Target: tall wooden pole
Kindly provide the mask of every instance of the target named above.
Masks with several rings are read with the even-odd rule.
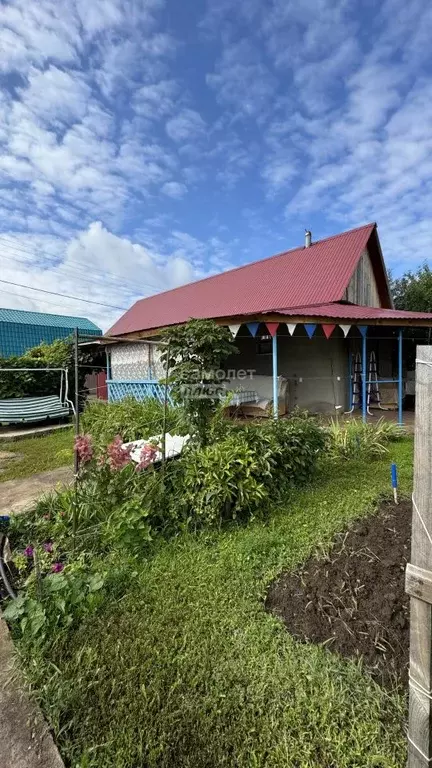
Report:
[[[408,745],[408,768],[425,768],[432,765],[432,580],[432,469],[431,465],[432,453],[432,346],[417,346],[416,375],[415,445],[411,561],[406,568],[406,590],[410,597],[410,686]]]

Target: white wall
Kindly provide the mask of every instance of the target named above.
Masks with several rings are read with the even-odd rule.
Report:
[[[156,346],[142,343],[119,343],[108,348],[111,362],[111,378],[114,380],[122,380],[131,381],[135,380],[158,379],[164,375],[163,367],[160,361],[160,351]]]

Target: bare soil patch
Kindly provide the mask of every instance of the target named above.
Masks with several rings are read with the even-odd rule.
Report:
[[[296,572],[284,573],[270,587],[266,600],[266,609],[282,618],[290,633],[302,642],[323,643],[332,651],[347,657],[362,658],[367,669],[377,681],[386,685],[407,681],[409,649],[409,600],[404,591],[404,573],[410,550],[411,520],[411,502],[404,500],[397,505],[392,502],[383,502],[376,515],[356,523],[346,532],[338,536],[334,545],[328,553],[312,558]]]

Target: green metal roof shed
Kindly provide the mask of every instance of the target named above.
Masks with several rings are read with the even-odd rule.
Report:
[[[0,356],[5,358],[20,355],[43,342],[50,343],[58,339],[65,338],[73,334],[76,327],[84,334],[95,335],[101,335],[101,330],[91,321],[86,318],[21,310],[0,308]]]

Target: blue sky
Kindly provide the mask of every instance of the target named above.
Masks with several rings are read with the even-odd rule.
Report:
[[[136,298],[301,244],[306,226],[317,239],[376,219],[387,263],[396,274],[429,258],[432,228],[432,85],[431,72],[432,4],[427,0],[294,0],[65,0],[15,0],[0,7],[0,208],[0,255],[3,279],[127,308]],[[107,327],[121,312],[0,284],[0,306],[84,314]]]

